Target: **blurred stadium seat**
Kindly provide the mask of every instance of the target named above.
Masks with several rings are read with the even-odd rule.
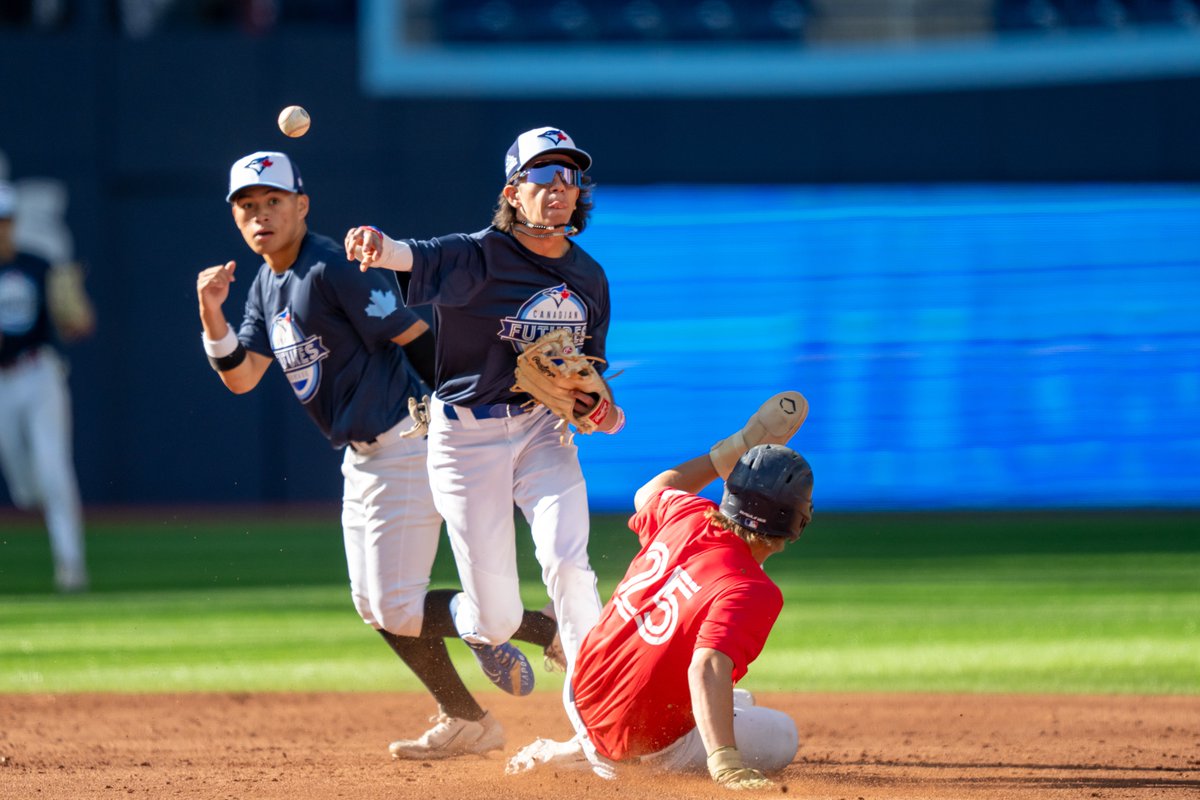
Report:
[[[630,0],[615,3],[605,0],[556,0],[541,4],[526,0],[442,0],[433,11],[440,39],[445,42],[482,43],[522,42],[526,43],[607,42],[663,42],[788,40],[802,38],[811,13],[808,0]]]
[[[1195,0],[995,0],[995,23],[998,31],[1029,31],[1071,28],[1118,29],[1142,25],[1170,25],[1188,27],[1200,26],[1200,7]]]
[[[934,39],[985,33],[989,31],[1014,32],[1065,29],[1121,29],[1139,25],[1200,25],[1200,0],[965,0],[950,3],[939,0],[777,0],[557,0],[545,2],[526,0],[434,0],[429,7],[438,40],[448,43],[653,43],[799,41],[830,42]]]

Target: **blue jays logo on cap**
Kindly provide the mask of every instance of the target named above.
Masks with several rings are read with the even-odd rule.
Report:
[[[250,169],[261,175],[264,169],[268,168],[274,165],[274,163],[269,156],[264,156],[254,159],[245,164],[245,168]]]
[[[583,171],[589,170],[592,162],[590,155],[576,147],[570,136],[563,130],[547,126],[542,128],[536,128],[522,133],[511,145],[505,157],[505,165],[506,179],[511,181],[516,172],[540,155],[549,153],[562,154],[570,158]]]
[[[235,194],[245,188],[256,186],[271,187],[298,194],[304,194],[303,182],[296,166],[285,153],[274,151],[260,151],[245,156],[234,163],[230,171],[229,189],[226,198],[227,202],[232,200]]]

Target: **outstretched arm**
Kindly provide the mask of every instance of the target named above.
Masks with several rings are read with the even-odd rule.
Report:
[[[705,453],[658,474],[645,484],[636,492],[634,501],[636,510],[640,510],[657,492],[664,488],[674,488],[693,494],[697,493],[718,477],[709,455]]]
[[[393,240],[372,226],[358,226],[349,230],[345,239],[345,248],[348,261],[360,261],[360,269],[365,272],[368,268],[385,268],[400,272],[411,272],[413,265],[412,249],[404,242]]]
[[[635,496],[635,507],[638,511],[658,491],[667,487],[677,488],[690,493],[697,493],[718,477],[726,479],[741,456],[754,446],[765,443],[785,444],[802,425],[808,414],[808,402],[799,392],[786,391],[769,398],[750,418],[741,430],[715,444],[706,455],[697,457],[657,475],[639,489]]]

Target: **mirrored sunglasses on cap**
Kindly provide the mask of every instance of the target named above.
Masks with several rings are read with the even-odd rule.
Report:
[[[515,177],[539,185],[549,185],[553,183],[556,175],[560,175],[564,184],[568,186],[582,186],[582,170],[565,164],[557,163],[550,163],[524,169],[518,172]]]

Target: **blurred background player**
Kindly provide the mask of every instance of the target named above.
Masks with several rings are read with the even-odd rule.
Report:
[[[17,195],[13,185],[0,180],[0,461],[9,492],[18,508],[42,510],[50,537],[57,589],[62,592],[82,592],[88,588],[82,509],[73,460],[71,407],[66,364],[57,347],[59,340],[78,340],[94,332],[94,310],[83,289],[82,273],[77,264],[62,259],[55,262],[17,249],[15,229],[17,210]]]
[[[472,698],[452,664],[443,637],[456,636],[449,605],[457,590],[427,591],[442,523],[430,496],[426,466],[426,440],[409,411],[421,388],[408,367],[427,380],[432,378],[434,343],[429,326],[398,301],[398,286],[390,274],[377,271],[365,277],[347,263],[337,242],[307,230],[310,201],[294,163],[282,152],[257,152],[239,159],[231,168],[227,200],[247,246],[265,260],[253,277],[240,330],[236,334],[221,311],[237,269],[234,260],[201,271],[197,285],[205,351],[223,383],[238,395],[254,389],[274,359],[279,363],[303,407],[335,448],[345,448],[342,526],[353,601],[363,621],[375,628],[431,692],[439,707],[433,728],[417,739],[395,741],[389,749],[395,758],[438,758],[503,748],[502,727]],[[533,676],[528,661],[512,644],[505,644],[476,652],[490,679],[508,692],[520,693]],[[552,643],[556,628],[551,618],[535,612],[522,614],[520,638],[545,647]]]
[[[636,492],[630,525],[642,547],[580,651],[568,689],[568,712],[578,736],[568,743],[540,739],[511,758],[507,771],[516,774],[546,763],[577,767],[587,762],[601,777],[614,778],[624,763],[670,772],[708,771],[717,784],[738,790],[771,787],[764,773],[786,768],[797,752],[798,734],[794,722],[784,713],[756,706],[750,693],[733,689],[760,653],[782,608],[782,593],[761,568],[766,559],[799,538],[812,516],[812,470],[803,457],[782,444],[801,424],[808,405],[798,393],[790,392],[771,398],[739,433],[720,441],[710,451],[656,475]],[[694,494],[716,479],[730,456],[733,460],[720,505]]]
[[[410,305],[433,304],[438,332],[435,393],[431,407],[429,471],[436,504],[446,521],[464,591],[455,613],[458,632],[473,647],[507,642],[522,621],[514,526],[511,514],[497,513],[516,504],[529,522],[541,571],[558,620],[562,645],[568,666],[601,610],[588,555],[589,515],[586,488],[574,443],[561,444],[557,418],[543,407],[526,408],[529,395],[512,392],[516,359],[523,348],[551,329],[566,328],[586,355],[604,358],[610,314],[608,280],[601,266],[570,238],[585,230],[591,206],[590,179],[584,176],[593,159],[558,128],[538,128],[520,134],[506,153],[504,183],[491,226],[474,234],[454,234],[427,241],[394,241],[370,226],[351,229],[346,236],[346,256],[367,267],[382,267],[411,274],[405,299]],[[612,404],[598,429],[613,434],[622,428],[625,415]]]

